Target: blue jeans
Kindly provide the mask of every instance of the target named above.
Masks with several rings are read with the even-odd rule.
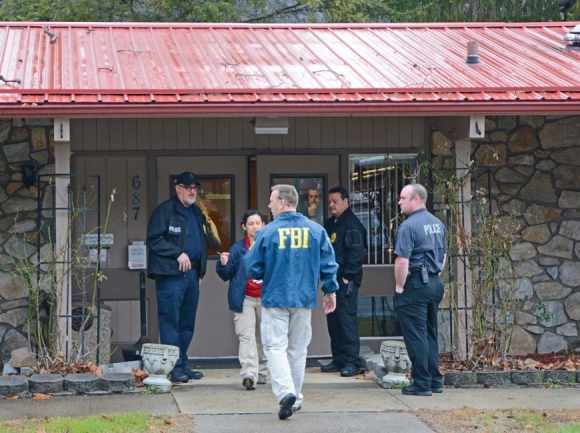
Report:
[[[422,284],[420,273],[413,273],[407,278],[403,293],[395,293],[394,300],[395,307],[408,354],[412,364],[411,373],[414,385],[421,390],[425,391],[442,387],[442,375],[439,370],[438,321],[438,308],[444,293],[444,284],[438,275],[430,275],[428,284]]]
[[[165,276],[158,279],[156,285],[160,339],[160,343],[179,347],[180,357],[176,363],[173,371],[180,371],[186,366],[188,358],[187,352],[194,334],[196,314],[199,298],[199,272],[196,268],[178,276]]]

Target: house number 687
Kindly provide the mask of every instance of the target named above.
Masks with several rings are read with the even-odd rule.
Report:
[[[134,213],[134,220],[137,220],[140,209],[140,193],[141,183],[139,175],[134,175],[132,179],[132,186],[133,190],[132,199],[132,205],[133,205],[132,209]]]

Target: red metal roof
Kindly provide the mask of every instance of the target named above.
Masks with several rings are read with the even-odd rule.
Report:
[[[54,23],[0,23],[0,108],[0,116],[113,116],[230,115],[382,114],[525,113],[580,112],[580,48],[568,46],[562,38],[576,23],[519,23],[367,24],[305,25]],[[478,41],[481,64],[476,66],[466,64],[467,41]]]

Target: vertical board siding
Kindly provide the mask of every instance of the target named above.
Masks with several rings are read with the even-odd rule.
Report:
[[[158,118],[150,119],[150,130],[151,134],[150,141],[150,150],[160,150],[164,149],[164,138],[165,132],[164,128],[165,124],[163,119]]]
[[[108,122],[107,126],[111,130],[110,137],[110,150],[124,150],[124,132],[123,134],[124,127],[124,123],[123,119],[119,118],[113,119],[102,119]]]
[[[137,133],[137,148],[140,150],[146,150],[144,151],[150,150],[151,146],[151,130],[152,124],[147,120],[149,119],[141,118],[137,120],[137,125],[136,123]]]
[[[354,149],[403,149],[420,148],[426,145],[425,117],[354,117],[350,116],[334,117],[305,116],[288,118],[289,130],[287,135],[255,135],[253,127],[253,118],[208,118],[76,119],[72,119],[72,140],[71,145],[73,151],[116,151],[155,150],[159,151],[212,150],[287,150]]]
[[[191,146],[190,123],[188,118],[176,118],[176,150],[188,150]]]
[[[107,252],[107,261],[104,268],[126,269],[128,261],[128,252],[127,248],[131,241],[144,241],[143,236],[146,230],[149,214],[146,197],[147,185],[147,172],[146,157],[142,156],[122,157],[73,157],[73,169],[76,174],[101,175],[100,225],[102,230],[114,235],[114,245]],[[96,188],[92,188],[90,184],[96,181],[94,177],[76,182],[75,190],[79,190],[83,183],[87,185],[89,199],[96,200]],[[97,212],[88,212],[87,217],[86,230],[93,230],[97,225]],[[113,201],[110,200],[115,189]]]

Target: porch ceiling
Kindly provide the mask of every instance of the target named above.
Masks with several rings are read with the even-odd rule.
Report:
[[[199,116],[298,115],[463,114],[580,112],[580,48],[568,46],[562,39],[575,23],[514,23],[280,25],[195,24],[33,23],[0,23],[0,116],[148,116],[195,115]],[[481,64],[476,66],[466,64],[467,41],[478,41]]]

